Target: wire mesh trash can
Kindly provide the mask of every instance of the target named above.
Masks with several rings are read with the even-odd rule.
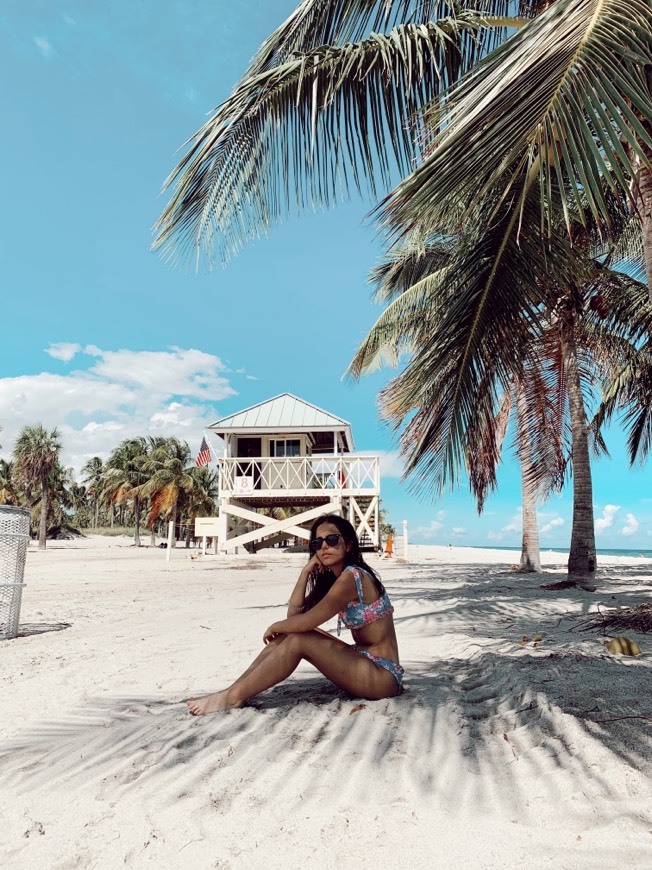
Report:
[[[30,511],[27,509],[4,505],[0,505],[0,637],[9,639],[17,637],[18,631],[23,584],[24,569],[29,538]]]

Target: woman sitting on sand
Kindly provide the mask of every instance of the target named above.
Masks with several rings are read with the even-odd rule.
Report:
[[[324,515],[316,520],[311,529],[309,545],[310,559],[300,574],[289,600],[287,618],[272,624],[262,635],[265,647],[247,670],[229,687],[221,691],[186,702],[192,715],[202,715],[243,705],[247,699],[281,682],[294,672],[302,659],[308,661],[333,683],[354,696],[372,700],[396,696],[401,690],[404,669],[398,663],[398,648],[392,615],[393,608],[379,578],[363,559],[355,530],[349,522],[337,515]],[[352,631],[354,644],[350,645],[318,628],[338,613],[338,636],[341,623]]]

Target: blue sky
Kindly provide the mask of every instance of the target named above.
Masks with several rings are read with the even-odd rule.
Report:
[[[249,245],[224,269],[196,274],[193,264],[175,270],[150,251],[151,229],[163,207],[162,182],[178,160],[182,146],[229,91],[265,37],[294,9],[292,0],[248,0],[247,4],[212,0],[134,0],[128,3],[36,0],[6,0],[0,13],[0,74],[4,133],[0,147],[0,268],[2,276],[2,343],[0,347],[0,456],[7,458],[20,427],[37,422],[62,430],[65,462],[77,469],[92,455],[105,456],[122,439],[138,433],[177,434],[197,449],[205,426],[219,418],[287,390],[350,421],[358,450],[382,454],[383,500],[392,521],[408,520],[413,541],[503,546],[520,544],[519,468],[507,457],[499,477],[499,491],[480,518],[465,486],[435,504],[410,492],[401,481],[396,442],[378,420],[376,394],[392,372],[379,372],[355,384],[341,379],[355,349],[380,311],[371,303],[366,277],[381,251],[374,227],[365,218],[372,203],[357,200],[324,214],[304,214],[271,231],[269,237]],[[593,465],[598,547],[652,548],[652,504],[648,469],[628,469],[621,436],[613,431],[607,440],[613,457]],[[541,548],[569,545],[572,500],[568,491],[540,508]]]

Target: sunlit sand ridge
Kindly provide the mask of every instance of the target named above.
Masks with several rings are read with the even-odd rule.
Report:
[[[347,697],[305,664],[288,682],[254,699],[242,709],[197,720],[188,715],[183,698],[222,687],[242,671],[259,648],[263,630],[280,615],[304,557],[275,550],[253,556],[191,558],[180,548],[167,564],[162,550],[130,548],[128,540],[91,538],[75,542],[54,542],[45,552],[29,551],[20,638],[1,642],[0,745],[0,852],[6,867],[180,867],[297,867],[312,861],[326,867],[445,867],[451,862],[483,868],[649,866],[652,849],[652,652],[651,635],[630,633],[642,652],[636,657],[609,654],[598,629],[586,630],[588,618],[599,609],[650,603],[651,561],[617,556],[602,560],[596,592],[540,590],[540,584],[564,578],[562,554],[544,554],[545,575],[520,575],[510,570],[511,553],[463,548],[414,547],[409,565],[373,558],[393,600],[407,691],[400,697],[373,703]]]

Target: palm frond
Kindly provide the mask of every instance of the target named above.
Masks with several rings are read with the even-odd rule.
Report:
[[[452,8],[459,11],[469,7],[488,16],[505,17],[513,13],[515,4],[510,0],[480,0],[474,3],[461,2],[453,5],[447,0],[331,0],[327,4],[321,0],[304,0],[282,25],[265,40],[244,76],[255,75],[283,64],[295,53],[305,53],[318,46],[325,45],[338,46],[363,39],[371,32],[383,32],[403,24],[425,24],[449,15]],[[531,16],[539,10],[539,0],[522,0],[518,5],[519,17]],[[490,50],[500,38],[500,34],[488,32],[485,50]]]
[[[433,112],[429,120],[436,134],[427,160],[396,188],[383,206],[380,219],[396,233],[404,233],[418,220],[440,229],[450,228],[451,207],[462,199],[470,208],[500,187],[504,197],[510,196],[518,179],[539,179],[541,215],[550,235],[554,224],[552,188],[556,183],[570,232],[572,210],[584,223],[589,212],[606,233],[610,230],[609,209],[604,193],[604,181],[621,202],[632,201],[630,186],[639,161],[647,164],[646,149],[652,148],[652,102],[645,69],[652,61],[652,17],[649,5],[641,0],[556,0],[548,9],[482,61],[451,90],[447,105]]]
[[[443,238],[424,239],[420,235],[412,239],[406,239],[404,243],[391,249],[388,254],[380,264],[372,269],[369,280],[376,285],[374,300],[380,304],[388,302],[418,284],[425,278],[430,277],[449,266],[456,244],[455,239]]]
[[[379,317],[358,349],[346,372],[345,377],[359,378],[363,373],[367,374],[385,365],[397,367],[402,355],[410,352],[412,348],[428,341],[428,336],[436,327],[432,325],[440,319],[442,308],[446,303],[446,293],[451,284],[450,266],[431,274],[425,274],[393,300]]]
[[[255,68],[260,70],[245,78],[190,142],[190,148],[164,185],[175,190],[158,223],[154,245],[174,260],[192,250],[198,257],[203,247],[211,264],[216,243],[223,259],[291,211],[291,190],[298,209],[326,207],[365,187],[376,198],[379,184],[387,191],[395,171],[406,174],[418,154],[421,135],[415,126],[424,107],[481,56],[482,42],[475,35],[487,28],[487,19],[477,12],[463,12],[437,22],[400,25],[387,34],[375,33],[360,42],[336,46],[322,45],[299,54],[273,51]],[[269,66],[272,58],[283,62]]]
[[[616,412],[621,412],[623,425],[628,437],[627,441],[630,463],[643,462],[649,454],[652,443],[652,356],[648,345],[641,348],[630,348],[630,357],[619,371],[614,374],[606,390],[601,404],[592,421],[592,430],[599,432],[608,423]]]
[[[479,412],[476,422],[467,432],[467,466],[470,490],[475,497],[478,513],[482,513],[487,496],[497,488],[497,470],[512,408],[512,396],[510,390],[502,395],[497,412],[483,403],[479,403]]]
[[[422,487],[438,496],[447,484],[454,484],[465,465],[467,436],[480,416],[493,417],[499,396],[510,389],[514,376],[520,377],[525,363],[524,351],[541,328],[541,309],[545,304],[547,291],[541,279],[549,269],[563,275],[576,267],[571,249],[561,237],[548,248],[541,244],[537,221],[524,221],[519,240],[516,216],[508,208],[491,224],[478,220],[484,232],[479,238],[472,238],[467,249],[461,248],[450,269],[451,285],[447,295],[448,301],[435,334],[428,345],[419,345],[420,354],[381,393],[382,405],[391,408],[391,418],[396,428],[404,426],[401,439],[407,474],[412,476],[414,489]],[[528,216],[537,203],[531,195],[525,205]]]

